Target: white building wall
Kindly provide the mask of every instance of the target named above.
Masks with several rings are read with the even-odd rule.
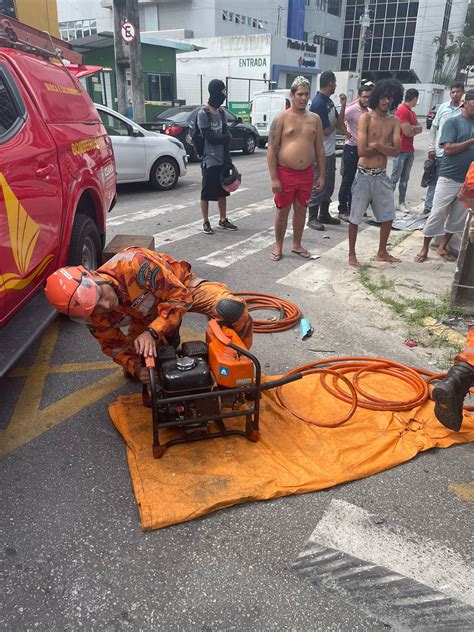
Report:
[[[421,83],[431,83],[435,68],[437,47],[432,40],[441,33],[446,3],[438,0],[420,0],[418,12],[411,66],[416,73]],[[463,32],[469,0],[453,0],[448,30],[456,37]]]
[[[57,0],[58,20],[60,22],[89,19],[95,19],[97,23],[97,28],[98,32],[105,31],[109,31],[113,30],[113,24],[112,11],[108,8],[103,7],[100,0],[77,0],[75,3],[70,0]]]
[[[309,34],[309,41],[312,41],[312,36],[317,35],[324,36],[338,41],[338,52],[337,56],[329,55],[325,55],[322,49],[320,59],[320,66],[322,70],[328,70],[337,71],[340,69],[344,31],[344,20],[345,16],[346,0],[343,1],[340,16],[334,16],[317,8],[316,0],[310,0],[310,6],[306,8],[305,15],[305,25],[304,30]]]

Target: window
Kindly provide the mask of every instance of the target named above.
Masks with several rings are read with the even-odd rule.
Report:
[[[148,73],[148,83],[149,99],[152,101],[173,101],[173,79],[171,74],[164,74]]]
[[[333,39],[328,38],[324,38],[324,54],[328,55],[337,56],[338,50],[338,41]]]
[[[9,135],[8,133],[12,131],[15,125],[20,119],[21,115],[16,101],[8,88],[5,78],[0,73],[0,137],[4,141],[3,137]]]
[[[419,3],[417,2],[410,2],[408,6],[408,16],[411,17],[416,17],[418,12],[418,7]]]
[[[386,19],[394,19],[396,16],[397,5],[395,3],[391,2],[387,5],[387,8]]]
[[[130,129],[128,125],[123,121],[117,117],[103,111],[99,110],[99,114],[106,129],[109,136],[130,136]]]
[[[87,19],[85,20],[81,20],[62,22],[59,23],[60,35],[63,40],[67,41],[96,34],[97,32],[97,25],[95,19]]]
[[[341,0],[327,0],[327,12],[332,15],[339,16],[340,16],[341,12]]]

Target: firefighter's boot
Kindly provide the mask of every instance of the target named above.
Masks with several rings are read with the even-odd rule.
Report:
[[[453,365],[449,370],[446,377],[437,383],[432,392],[432,398],[435,402],[435,414],[437,418],[443,425],[452,430],[459,431],[461,427],[463,415],[463,408],[464,400],[470,388],[474,383],[474,367],[465,362],[460,362]]]

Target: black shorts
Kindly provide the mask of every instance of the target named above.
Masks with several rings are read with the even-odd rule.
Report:
[[[202,179],[201,200],[210,201],[218,201],[219,198],[228,196],[231,194],[224,190],[221,185],[220,178],[223,166],[219,166],[206,167],[202,164]]]

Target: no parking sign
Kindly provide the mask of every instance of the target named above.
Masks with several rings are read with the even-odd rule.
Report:
[[[135,39],[136,33],[135,27],[129,20],[125,20],[122,24],[121,29],[121,35],[123,39],[127,44],[130,43]]]

